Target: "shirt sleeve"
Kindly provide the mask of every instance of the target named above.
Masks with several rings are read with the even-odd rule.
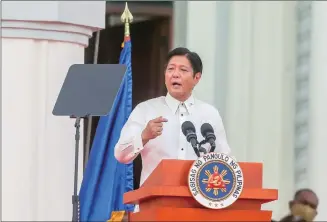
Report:
[[[125,124],[121,131],[120,137],[115,147],[114,153],[115,157],[119,162],[127,164],[133,161],[143,149],[143,144],[141,134],[146,125],[146,121],[142,109],[138,104],[132,112],[129,118]]]
[[[227,138],[223,122],[218,110],[216,110],[216,121],[215,119],[216,124],[214,125],[214,129],[216,137],[216,149],[215,151],[229,155],[231,152],[231,150],[227,141]]]

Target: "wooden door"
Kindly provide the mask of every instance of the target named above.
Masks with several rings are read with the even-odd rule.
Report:
[[[131,25],[132,55],[133,89],[133,102],[134,106],[142,101],[165,94],[166,90],[164,84],[164,72],[165,58],[169,49],[170,30],[169,25],[169,19],[159,18],[132,24]],[[123,38],[124,29],[123,26],[118,26],[107,29],[101,37],[100,44],[104,46],[100,48],[99,53],[100,63],[118,63],[121,50],[121,46]]]

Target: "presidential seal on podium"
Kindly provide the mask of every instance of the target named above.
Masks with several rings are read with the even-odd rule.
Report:
[[[196,201],[205,207],[213,209],[222,209],[227,207],[234,203],[241,195],[243,188],[243,173],[237,161],[232,157],[222,153],[208,153],[194,161],[190,169],[188,177],[188,184],[190,192]]]

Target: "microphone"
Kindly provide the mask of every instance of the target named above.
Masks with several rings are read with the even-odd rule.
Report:
[[[195,128],[192,122],[188,121],[185,121],[181,126],[183,134],[185,135],[188,142],[190,142],[197,156],[200,157],[200,155],[199,151],[197,147],[198,141],[197,142],[197,137],[195,132],[196,132]]]
[[[213,127],[208,123],[204,123],[201,127],[201,133],[203,137],[204,137],[206,141],[210,143],[211,149],[210,147],[210,152],[214,152],[215,148],[216,148],[216,144],[215,143],[216,137],[214,133]]]

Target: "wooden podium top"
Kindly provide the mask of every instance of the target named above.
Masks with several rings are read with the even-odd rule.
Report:
[[[168,160],[162,160],[152,173],[138,190],[131,191],[124,194],[124,203],[139,203],[153,197],[159,198],[160,197],[177,197],[192,198],[192,195],[188,187],[188,176],[190,168],[194,161],[192,160],[175,160],[172,159]],[[274,189],[262,189],[262,163],[250,163],[238,162],[243,172],[244,181],[242,194],[239,199],[244,200],[256,200],[259,204],[270,202],[278,199],[278,191]],[[201,207],[198,204],[197,207]]]

